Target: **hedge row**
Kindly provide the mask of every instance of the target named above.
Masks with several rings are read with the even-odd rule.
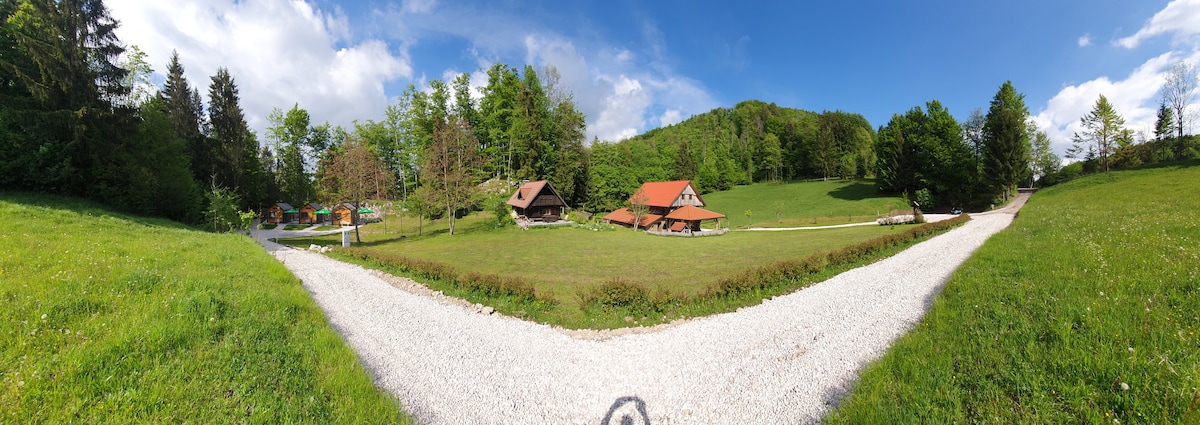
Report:
[[[663,313],[677,306],[692,302],[703,302],[715,299],[734,299],[781,287],[795,289],[797,282],[808,282],[815,275],[829,268],[850,264],[871,258],[885,251],[958,226],[971,219],[965,214],[949,220],[927,224],[902,232],[888,235],[825,253],[818,253],[803,259],[791,260],[751,268],[712,284],[695,297],[671,293],[664,289],[652,291],[642,284],[615,277],[600,285],[577,292],[580,308],[584,310],[620,311],[645,315]],[[376,264],[384,268],[408,275],[448,284],[457,289],[494,298],[504,298],[519,302],[533,302],[538,301],[554,304],[553,300],[540,298],[532,285],[519,279],[474,273],[458,274],[450,266],[432,261],[412,259],[392,254],[381,253],[362,248],[339,248],[337,252],[356,259]]]
[[[903,232],[891,234],[825,253],[819,253],[800,260],[790,260],[748,269],[732,277],[720,280],[702,292],[702,297],[730,297],[760,291],[780,282],[795,281],[820,272],[826,268],[849,264],[870,258],[888,249],[907,244],[913,241],[956,227],[971,219],[965,213],[949,220],[925,224]]]
[[[375,252],[369,249],[349,247],[350,248],[338,248],[337,252],[346,256],[371,263],[407,275],[448,284],[455,288],[491,297],[506,297],[518,302],[549,301],[539,298],[533,285],[517,279],[476,273],[459,274],[450,266],[439,262],[409,258],[393,254]]]

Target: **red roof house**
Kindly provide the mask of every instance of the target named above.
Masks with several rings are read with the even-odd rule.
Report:
[[[629,199],[630,204],[644,204],[648,211],[637,221],[636,226],[658,231],[700,231],[699,222],[706,220],[718,220],[726,216],[703,209],[704,202],[698,193],[688,180],[664,182],[646,182]],[[605,216],[605,220],[635,227],[635,217],[629,208],[621,208]]]

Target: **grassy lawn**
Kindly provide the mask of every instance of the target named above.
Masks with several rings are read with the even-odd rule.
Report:
[[[1036,193],[1010,228],[992,238],[954,275],[919,326],[896,343],[886,356],[866,369],[852,394],[826,422],[833,423],[1200,423],[1200,266],[1200,164],[1193,162],[1187,166],[1113,172],[1074,181]]]
[[[713,298],[714,288],[745,275],[748,271],[825,253],[910,231],[917,226],[871,226],[787,232],[733,232],[717,237],[695,238],[667,238],[610,226],[535,228],[524,231],[514,226],[498,228],[491,212],[480,212],[457,221],[455,235],[449,235],[445,220],[419,223],[409,217],[391,216],[384,222],[360,227],[362,244],[356,244],[379,256],[447,264],[456,275],[476,274],[501,277],[531,286],[540,299],[548,299],[548,303],[462,289],[431,276],[429,280],[406,269],[369,261],[357,254],[333,256],[411,277],[475,303],[486,304],[511,315],[572,328],[615,328],[627,325],[669,322],[674,318],[704,316],[752,304],[777,294],[784,294],[899,250],[881,251],[852,264],[841,262],[816,274],[797,279],[764,282],[763,287],[740,293]],[[804,184],[749,186],[761,197],[788,198],[804,192],[813,199],[830,196],[830,191],[861,191],[868,183],[844,182],[808,182]],[[606,288],[616,279],[646,288],[653,305],[596,312],[585,296],[600,291],[625,300],[625,290]],[[864,199],[839,201],[841,210],[874,210],[874,204],[890,202],[857,193]],[[341,239],[336,235],[280,241],[290,245],[340,245]],[[798,217],[813,217],[824,213],[824,206],[797,203],[792,213]],[[625,315],[646,318],[636,324],[621,320]],[[859,216],[857,221],[874,220],[875,214]]]
[[[782,184],[764,183],[735,187],[730,190],[703,195],[708,209],[726,215],[733,227],[746,227],[750,224],[755,227],[796,227],[870,221],[893,210],[910,210],[900,197],[883,197],[878,194],[874,180],[830,180],[823,181]],[[751,210],[751,217],[746,218],[745,210]]]
[[[374,386],[371,378],[333,329],[297,279],[248,237],[198,232],[168,221],[123,216],[80,201],[43,195],[0,194],[0,236],[9,248],[0,251],[0,324],[0,423],[231,423],[238,422],[359,423],[407,422],[394,399]]]
[[[535,285],[539,292],[564,302],[573,302],[578,292],[617,277],[643,284],[652,289],[662,288],[678,294],[694,294],[720,279],[731,276],[747,268],[806,256],[908,229],[913,226],[866,226],[821,230],[773,232],[733,232],[713,237],[686,238],[654,236],[620,227],[597,231],[580,228],[563,228],[522,230],[514,226],[489,230],[491,215],[484,213],[461,222],[453,237],[434,229],[438,236],[397,240],[394,236],[376,232],[382,230],[375,224],[361,228],[365,245],[375,251],[448,264],[461,272],[473,272],[518,277]],[[340,243],[340,236],[315,237],[319,244]],[[311,238],[300,238],[295,243],[306,246]]]

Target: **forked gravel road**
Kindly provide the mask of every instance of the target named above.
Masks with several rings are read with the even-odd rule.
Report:
[[[408,413],[422,424],[484,424],[551,423],[558,424],[811,423],[820,420],[851,387],[860,368],[880,356],[892,342],[919,321],[947,277],[988,238],[1009,225],[1026,194],[1012,206],[995,212],[977,215],[965,225],[874,264],[855,269],[808,288],[735,312],[691,320],[650,332],[582,338],[573,333],[504,316],[476,313],[476,309],[389,284],[377,273],[312,253],[264,243],[301,280],[333,325],[351,345],[382,388],[396,395]]]

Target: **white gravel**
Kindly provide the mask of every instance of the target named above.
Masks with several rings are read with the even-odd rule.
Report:
[[[577,338],[559,329],[498,315],[483,315],[470,306],[390,285],[371,271],[307,252],[266,243],[272,252],[299,278],[383,388],[395,394],[409,414],[424,424],[603,423],[642,423],[641,410],[653,424],[709,423],[810,423],[818,421],[851,387],[860,368],[881,355],[893,341],[919,321],[943,282],[984,240],[1011,224],[1014,210],[978,215],[963,226],[879,262],[847,272],[803,290],[731,313],[692,320],[653,332],[615,335],[608,338]]]

